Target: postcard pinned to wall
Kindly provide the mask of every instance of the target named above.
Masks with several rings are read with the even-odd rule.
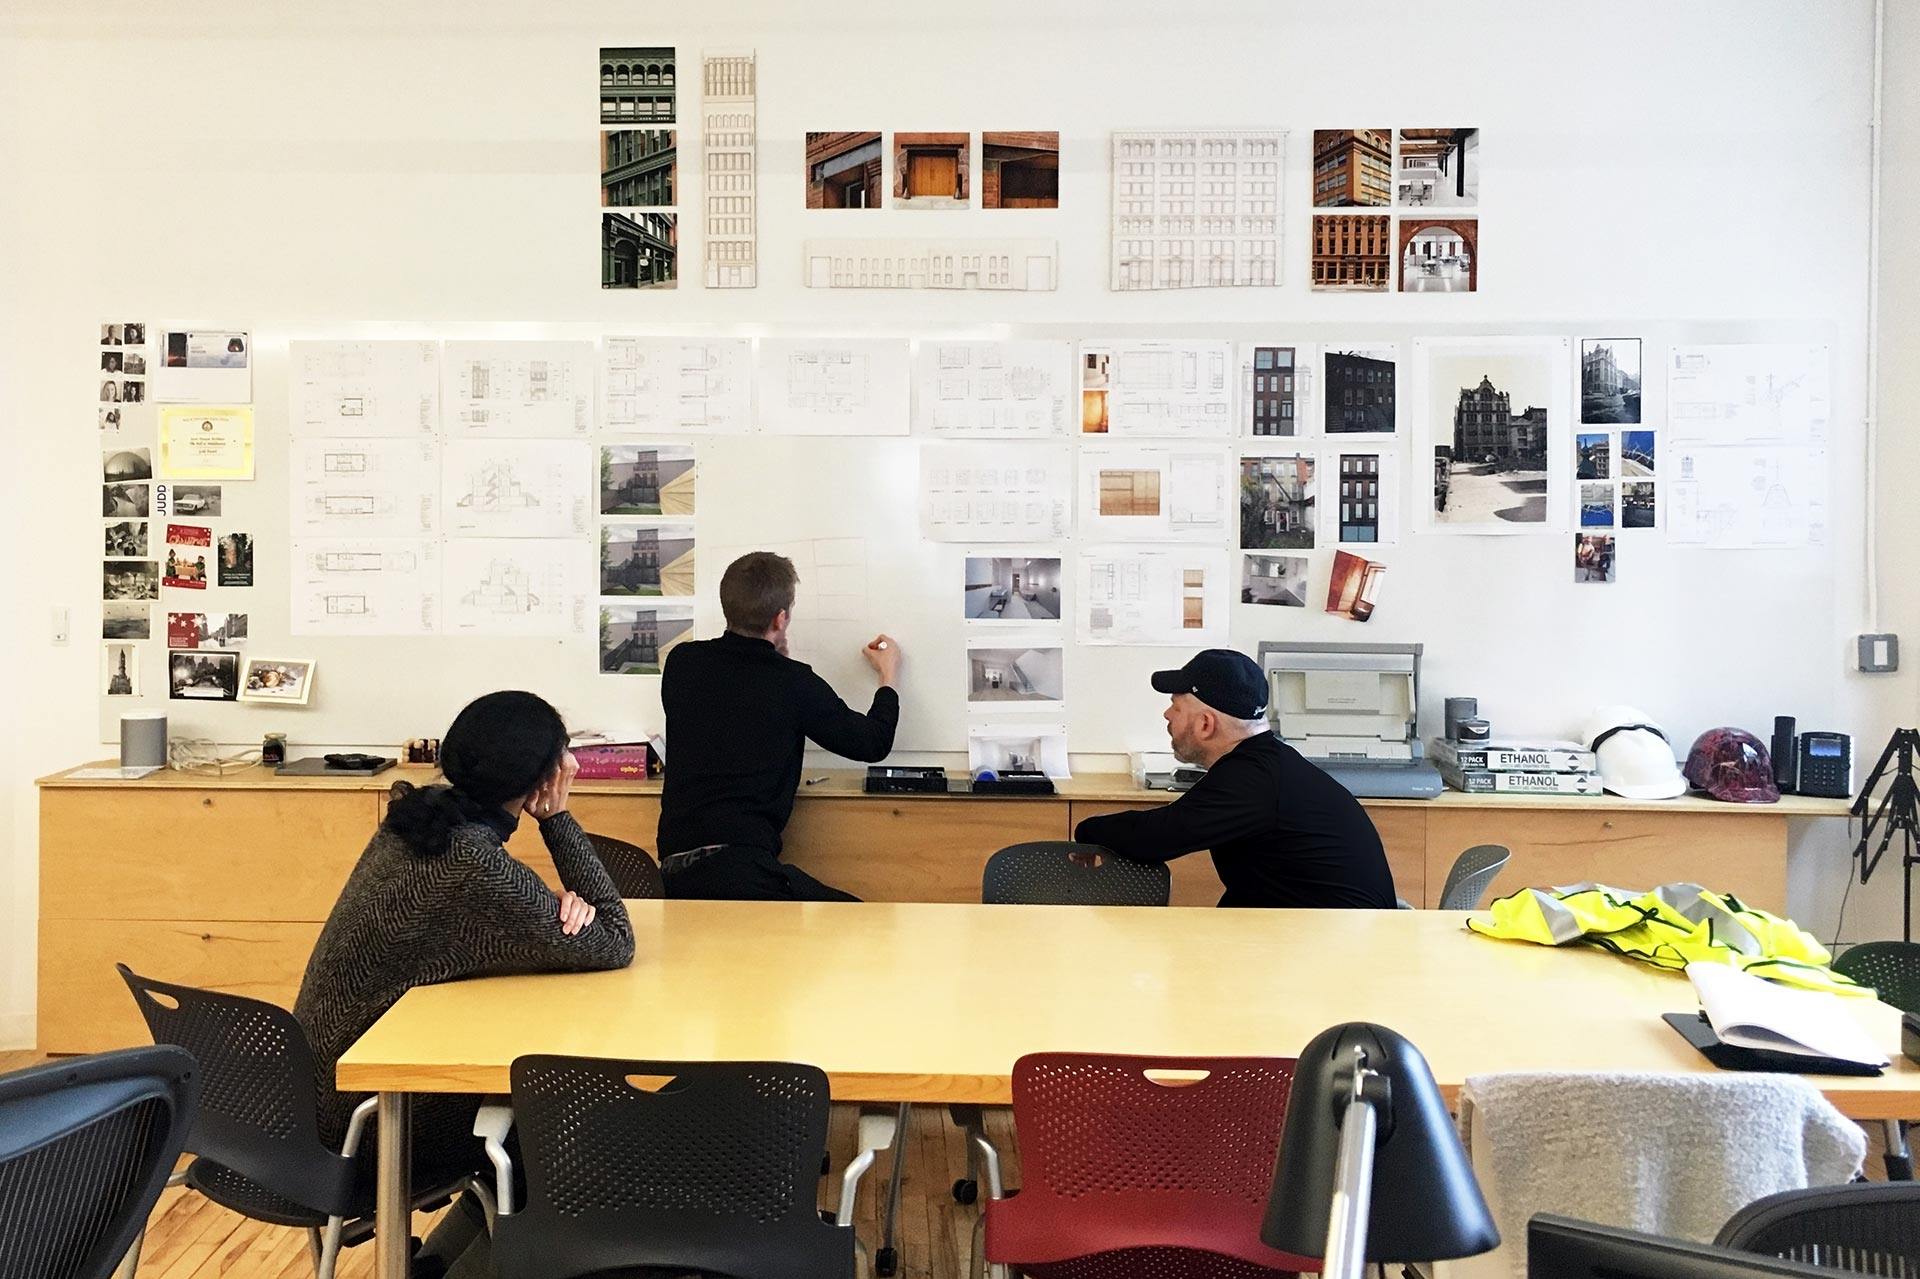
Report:
[[[169,406],[159,412],[160,476],[168,479],[203,480],[252,480],[255,474],[253,409],[249,406],[217,406],[186,408]]]
[[[236,648],[245,643],[250,628],[248,615],[240,613],[217,614],[169,611],[166,616],[166,645],[170,649]]]
[[[236,702],[239,690],[241,656],[238,652],[215,650],[194,650],[168,652],[169,700]]]
[[[274,659],[250,656],[246,659],[242,673],[238,700],[289,706],[307,706],[312,698],[317,663],[311,660]]]
[[[223,534],[218,540],[218,556],[217,585],[224,587],[251,587],[254,583],[254,543],[252,534],[236,531]]]
[[[205,527],[169,524],[167,528],[167,549],[162,584],[168,588],[204,590],[208,585],[212,541],[211,530]]]
[[[101,690],[104,696],[120,698],[140,697],[141,693],[141,664],[139,660],[140,650],[136,644],[120,642],[102,644]]]
[[[230,330],[167,329],[161,335],[158,366],[153,375],[153,398],[160,403],[222,405],[252,402],[252,340],[249,332]]]

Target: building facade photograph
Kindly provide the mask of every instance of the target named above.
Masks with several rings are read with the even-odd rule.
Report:
[[[646,288],[673,287],[676,281],[677,243],[677,215],[654,212],[608,212],[603,215],[603,270],[602,283],[604,288]]]
[[[1112,174],[1114,223],[1110,288],[1121,291],[1207,287],[1272,286],[1280,284],[1280,184],[1284,158],[1283,132],[1152,132],[1114,133]]]
[[[603,205],[613,207],[671,207],[675,202],[676,178],[676,157],[675,134],[673,130],[608,130],[602,132],[602,179]]]
[[[1250,379],[1246,391],[1246,401],[1249,406],[1249,426],[1251,434],[1258,436],[1291,436],[1296,434],[1296,353],[1293,347],[1256,346],[1253,351]]]
[[[1529,406],[1519,415],[1511,411],[1511,393],[1498,389],[1486,375],[1475,386],[1461,387],[1453,421],[1453,457],[1465,463],[1488,463],[1510,470],[1544,470],[1547,464],[1548,411],[1542,406]]]
[[[1338,541],[1352,543],[1375,543],[1380,537],[1381,460],[1378,454],[1341,454],[1339,461]]]
[[[601,48],[600,69],[601,122],[608,125],[669,124],[675,122],[675,50],[669,47]]]
[[[1392,360],[1358,352],[1328,351],[1325,357],[1325,408],[1324,428],[1327,433],[1392,433],[1395,427],[1395,365]]]
[[[983,133],[980,183],[983,208],[1058,208],[1059,199],[1059,132],[1002,132]]]
[[[1315,215],[1312,220],[1312,288],[1316,291],[1385,292],[1389,287],[1392,275],[1392,219],[1384,215]]]
[[[1289,456],[1281,457],[1249,457],[1241,459],[1241,488],[1240,492],[1241,546],[1245,549],[1305,549],[1314,546],[1315,492],[1315,461],[1310,457]]]
[[[1314,134],[1313,201],[1314,207],[1385,207],[1393,202],[1392,133],[1390,129],[1315,130]]]
[[[882,208],[883,193],[881,133],[875,132],[811,132],[806,135],[807,209]]]
[[[704,203],[705,285],[710,288],[748,288],[757,287],[757,59],[752,52],[709,54],[703,59],[702,135],[705,193]]]
[[[893,134],[894,180],[893,192],[897,206],[905,208],[967,208],[970,204],[970,136],[967,132],[905,133]]]
[[[673,647],[690,637],[693,625],[691,608],[614,607],[602,609],[600,629],[601,671],[613,674],[658,675]]]
[[[1639,424],[1640,418],[1641,382],[1640,344],[1638,338],[1613,340],[1586,340],[1582,342],[1581,365],[1582,421],[1595,424]]]

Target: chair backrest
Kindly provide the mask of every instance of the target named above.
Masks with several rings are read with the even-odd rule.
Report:
[[[1066,841],[1039,841],[1016,844],[1002,849],[989,858],[983,875],[982,900],[988,904],[1166,906],[1170,898],[1170,874],[1165,864],[1126,861],[1100,846]]]
[[[989,1222],[989,1255],[998,1261],[1033,1264],[1142,1249],[1181,1248],[1208,1252],[1275,1269],[1299,1269],[1300,1261],[1259,1241],[1294,1073],[1292,1058],[1169,1058],[1040,1052],[1017,1060],[1012,1079],[1014,1117],[1023,1170],[1020,1195],[996,1204]],[[1144,1261],[1135,1254],[1115,1274]]]
[[[1878,1276],[1920,1277],[1920,1182],[1851,1184],[1790,1191],[1760,1199],[1737,1212],[1721,1230],[1715,1241],[1719,1246],[1785,1258],[1834,1269]]]
[[[827,1077],[816,1067],[776,1062],[699,1063],[632,1061],[554,1056],[524,1056],[511,1066],[512,1104],[526,1172],[527,1200],[519,1211],[498,1221],[493,1256],[503,1279],[555,1279],[646,1266],[778,1279],[852,1275],[853,1233],[820,1220],[816,1195],[827,1142],[830,1101]]]
[[[659,899],[665,896],[662,876],[658,866],[646,849],[612,837],[589,833],[588,837],[622,899]]]
[[[147,1047],[49,1063],[0,1077],[0,1273],[34,1279],[103,1279],[114,1272],[148,1218],[180,1153],[197,1104],[199,1085],[194,1059],[178,1047]]]
[[[1500,845],[1480,845],[1468,849],[1457,857],[1444,884],[1438,908],[1442,910],[1477,910],[1488,886],[1511,858],[1510,850]]]
[[[290,1012],[260,1000],[146,979],[120,963],[116,967],[130,990],[156,1042],[183,1047],[199,1062],[202,1092],[199,1111],[186,1148],[299,1205],[322,1214],[346,1213],[351,1202],[354,1163],[323,1146],[318,1132],[316,1062],[304,1032]]]
[[[1881,1001],[1905,1011],[1920,1013],[1920,943],[1897,941],[1876,941],[1852,946],[1842,953],[1832,965],[1834,970],[1864,985],[1872,986]]]

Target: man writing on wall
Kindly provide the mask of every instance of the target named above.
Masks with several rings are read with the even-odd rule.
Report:
[[[1220,906],[1372,908],[1393,909],[1397,901],[1381,841],[1365,811],[1348,791],[1272,733],[1264,717],[1268,688],[1259,667],[1243,653],[1216,649],[1200,652],[1181,669],[1154,673],[1151,686],[1172,698],[1164,715],[1176,758],[1208,770],[1192,789],[1164,807],[1087,818],[1074,829],[1076,841],[1099,845],[1130,861],[1163,862],[1208,848],[1225,889]]]
[[[861,762],[878,762],[890,752],[898,717],[899,644],[879,635],[862,650],[881,682],[865,715],[847,706],[812,668],[787,656],[787,637],[798,579],[792,562],[776,554],[755,551],[731,563],[721,579],[720,596],[728,631],[714,640],[683,643],[671,650],[664,668],[661,693],[666,720],[667,762],[657,840],[668,898],[841,901],[858,900],[780,861],[782,831],[791,814],[807,741]]]

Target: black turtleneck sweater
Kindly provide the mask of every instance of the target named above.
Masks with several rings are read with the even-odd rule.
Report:
[[[661,694],[666,724],[666,762],[657,850],[662,857],[702,846],[732,844],[779,852],[801,776],[806,740],[858,762],[879,762],[890,752],[899,713],[898,695],[889,687],[878,688],[866,715],[851,709],[813,669],[778,652],[768,640],[728,632],[713,640],[681,643],[670,652],[663,673]]]

